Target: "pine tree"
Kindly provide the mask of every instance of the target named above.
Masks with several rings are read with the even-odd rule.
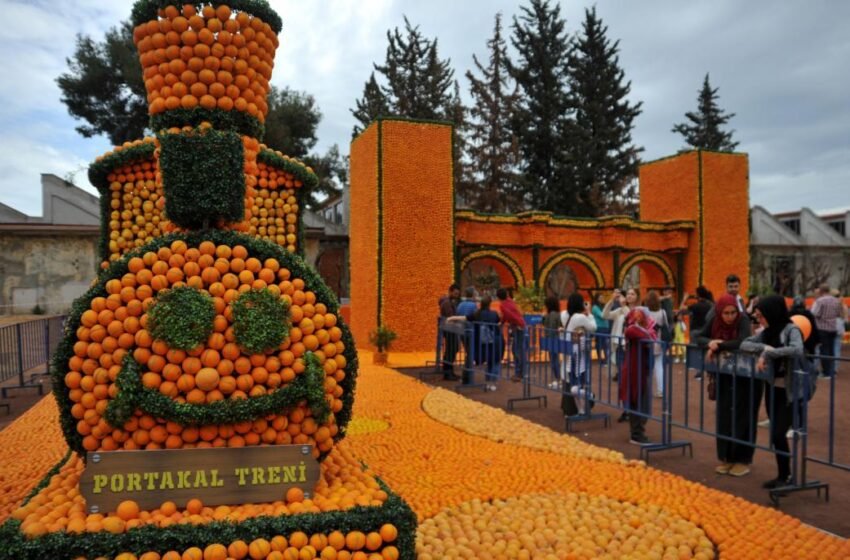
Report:
[[[312,168],[319,178],[319,183],[312,189],[304,193],[304,203],[307,208],[313,210],[319,209],[328,198],[341,194],[343,189],[348,186],[349,166],[349,157],[341,155],[338,146],[334,143],[323,156],[315,153],[305,157],[303,161]]]
[[[356,102],[356,109],[351,111],[359,123],[354,128],[354,136],[364,129],[379,115],[391,115],[414,119],[451,121],[455,126],[457,136],[454,151],[454,179],[457,185],[466,182],[463,135],[464,131],[466,110],[462,103],[449,59],[442,60],[439,56],[437,39],[430,40],[405,17],[405,28],[403,33],[399,28],[387,32],[388,43],[384,65],[374,64],[374,68],[383,78],[380,85],[373,72],[364,89],[363,98]]]
[[[685,116],[689,122],[677,124],[671,130],[682,135],[689,147],[708,150],[731,152],[738,146],[738,142],[732,142],[732,136],[734,130],[726,132],[721,129],[736,113],[730,113],[724,114],[717,104],[717,88],[712,89],[709,82],[709,75],[707,72],[698,99],[698,112],[687,112]]]
[[[487,42],[489,61],[486,67],[473,54],[473,62],[480,76],[476,77],[472,71],[467,71],[466,76],[470,83],[470,93],[474,101],[470,107],[469,142],[470,169],[475,181],[462,186],[467,187],[460,193],[466,205],[475,210],[486,212],[516,212],[523,209],[521,194],[518,190],[517,177],[518,154],[516,138],[510,125],[517,109],[518,93],[508,73],[509,61],[506,42],[502,35],[501,12],[495,15],[493,35]]]
[[[518,62],[509,66],[511,75],[517,83],[521,92],[520,104],[513,120],[513,126],[522,158],[520,184],[525,204],[537,209],[551,210],[560,214],[571,213],[574,200],[565,158],[567,145],[572,134],[569,99],[567,93],[567,65],[570,46],[559,4],[552,6],[548,0],[530,0],[530,6],[522,6],[520,18],[514,17],[512,43],[518,53]]]
[[[633,145],[631,133],[634,119],[641,113],[641,102],[633,104],[627,100],[631,83],[625,81],[624,72],[619,66],[619,41],[611,42],[606,36],[607,28],[597,16],[595,8],[586,9],[582,32],[574,41],[574,47],[569,56],[569,100],[574,113],[574,137],[568,147],[568,159],[576,195],[575,204],[570,213],[583,216],[594,216],[624,212],[623,201],[632,198],[641,149]]]
[[[301,159],[306,157],[317,141],[316,132],[322,115],[312,95],[285,87],[282,89],[272,86],[267,97],[269,109],[265,123],[266,128],[263,141],[266,145],[287,155]]]
[[[450,91],[454,73],[450,66],[450,60],[441,60],[438,55],[437,39],[429,40],[405,17],[405,36],[397,27],[393,32],[387,31],[388,46],[384,65],[375,64],[374,68],[385,77],[386,84],[381,90],[388,100],[391,112],[396,115],[411,118],[436,120],[445,119],[448,115],[451,98]]]
[[[456,195],[461,201],[465,200],[465,193],[469,192],[474,182],[469,156],[470,152],[469,141],[469,121],[468,117],[470,110],[463,103],[460,92],[460,86],[457,80],[453,81],[453,91],[449,105],[448,120],[453,123],[453,140],[452,144],[453,156],[453,175],[454,187]]]
[[[374,71],[364,87],[363,97],[356,101],[356,108],[350,111],[359,123],[354,126],[352,137],[355,137],[373,121],[381,115],[385,115],[389,113],[388,101],[384,95],[375,77]]]

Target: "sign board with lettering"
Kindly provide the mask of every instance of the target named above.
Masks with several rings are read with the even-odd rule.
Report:
[[[80,489],[90,513],[108,513],[116,510],[118,504],[125,500],[135,500],[143,510],[157,509],[164,501],[172,501],[180,506],[193,498],[198,498],[207,506],[270,502],[283,499],[289,488],[300,487],[307,498],[311,496],[319,477],[319,464],[311,454],[312,447],[301,445],[273,445],[236,448],[220,448],[89,452],[85,469],[80,480]]]

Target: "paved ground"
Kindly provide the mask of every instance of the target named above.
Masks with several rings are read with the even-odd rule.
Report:
[[[673,429],[673,440],[687,440],[693,444],[693,458],[683,456],[680,450],[670,450],[654,453],[650,456],[650,465],[717,489],[729,492],[756,503],[771,505],[766,491],[761,488],[761,483],[776,476],[775,458],[769,451],[757,451],[750,475],[738,478],[714,474],[714,468],[717,464],[715,438],[683,429]],[[781,500],[780,509],[810,524],[846,538],[850,536],[850,473],[808,462],[808,477],[830,483],[830,502],[820,498],[813,491],[793,494]],[[586,441],[623,452],[629,458],[639,458],[639,448],[628,443],[628,425],[615,422],[620,412],[599,404],[593,412],[610,412],[612,424],[606,429],[601,421],[586,422],[578,426],[574,434]],[[850,405],[850,363],[846,363],[835,384],[834,405],[837,412],[836,440],[833,447],[835,461],[850,465],[850,417],[844,412]],[[828,458],[827,424],[831,390],[829,384],[821,380],[816,394],[810,404],[809,456]],[[561,394],[551,390],[533,389],[532,394],[548,395],[548,407],[542,408],[534,401],[515,404],[514,413],[558,431],[565,431],[564,417],[559,408]],[[502,381],[497,392],[484,392],[479,389],[463,388],[462,393],[470,398],[504,409],[509,398],[521,396],[521,384]],[[697,427],[700,419],[699,387],[693,379],[689,379],[690,395],[688,410],[689,425]],[[455,390],[457,383],[442,380],[442,376],[427,374],[431,369],[418,368],[399,370],[409,375],[419,376],[420,372],[426,372],[424,380],[436,386]],[[712,402],[708,400],[702,416],[706,427],[713,429],[715,416]],[[673,420],[684,423],[685,413],[684,398],[673,405]],[[674,383],[682,388],[684,379],[684,367],[677,364],[674,368]],[[649,422],[648,435],[654,441],[660,440],[660,424]],[[767,428],[760,428],[757,436],[759,444],[768,445],[769,438]],[[616,385],[612,383],[611,389],[616,396]]]

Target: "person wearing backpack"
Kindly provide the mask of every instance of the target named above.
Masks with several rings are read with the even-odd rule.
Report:
[[[765,391],[765,400],[770,420],[771,441],[775,450],[781,452],[775,454],[778,472],[776,478],[764,482],[762,487],[766,489],[780,488],[789,484],[791,479],[790,450],[786,434],[793,422],[795,406],[799,407],[812,395],[817,375],[812,375],[805,363],[803,367],[808,373],[806,387],[801,382],[802,376],[797,373],[798,365],[805,362],[803,336],[800,330],[792,321],[784,298],[776,294],[761,299],[756,307],[755,317],[763,328],[759,333],[746,339],[740,346],[742,351],[759,355],[756,364],[756,372],[768,372],[768,366],[772,366],[773,382]]]
[[[497,391],[496,383],[500,374],[502,356],[504,352],[504,341],[501,333],[500,318],[496,312],[490,309],[491,301],[490,296],[483,296],[479,303],[479,308],[466,315],[457,315],[446,318],[449,323],[471,323],[473,334],[472,339],[476,341],[475,344],[480,357],[486,363],[485,390],[490,391]],[[471,378],[464,383],[471,383]]]

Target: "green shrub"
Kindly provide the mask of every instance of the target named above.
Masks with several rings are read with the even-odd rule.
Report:
[[[155,303],[148,311],[148,328],[154,340],[164,340],[171,348],[183,350],[190,350],[201,344],[205,343],[213,329],[213,321],[216,315],[213,301],[210,296],[194,288],[182,286],[160,292]]]
[[[267,289],[253,289],[240,294],[232,305],[234,332],[237,343],[249,353],[256,354],[278,347],[287,337],[290,327],[290,320],[289,307],[287,303]]]
[[[387,326],[382,324],[375,330],[370,333],[369,338],[370,343],[376,347],[379,352],[389,351],[393,341],[397,339],[397,334]]]

